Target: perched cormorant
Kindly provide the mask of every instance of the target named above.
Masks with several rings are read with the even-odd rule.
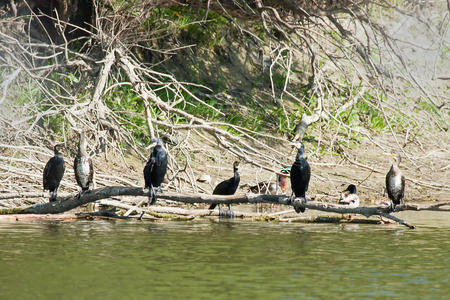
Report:
[[[288,175],[286,174],[289,174],[290,166],[289,168],[285,168],[280,172],[284,174],[277,174],[277,177],[276,182],[267,182],[263,181],[258,183],[257,185],[253,186],[250,187],[250,191],[254,193],[261,194],[268,194],[275,195],[279,193],[277,192],[280,192],[284,194],[287,188],[288,180]]]
[[[346,205],[350,208],[354,208],[358,207],[360,203],[360,199],[356,193],[356,186],[352,184],[350,184],[347,188],[347,189],[342,192],[340,196],[339,203],[339,204]]]
[[[399,168],[399,165],[401,161],[401,157],[399,153],[395,154],[391,154],[394,160],[390,169],[386,176],[386,188],[388,196],[391,201],[391,211],[394,211],[396,205],[399,205],[403,201],[405,186],[405,178]]]
[[[74,171],[76,180],[78,185],[81,189],[79,196],[86,191],[88,191],[91,184],[92,184],[94,171],[92,161],[88,154],[86,150],[86,138],[83,130],[80,134],[79,144],[78,148],[78,152],[74,160]]]
[[[54,156],[46,163],[43,174],[43,186],[44,190],[49,190],[50,195],[49,200],[51,202],[56,201],[57,197],[57,190],[59,186],[65,170],[65,165],[62,153],[59,152],[58,148],[63,145],[59,144],[56,144],[53,149],[54,149]]]
[[[219,183],[215,188],[213,192],[213,195],[233,195],[236,191],[239,185],[240,179],[240,177],[238,171],[239,162],[235,161],[233,164],[233,168],[234,176],[230,178]],[[216,204],[211,204],[210,208],[208,209],[213,210],[216,206]],[[230,216],[232,216],[231,207],[230,203],[228,206]],[[219,213],[221,216],[222,212],[220,208],[220,203],[219,206]]]
[[[165,174],[166,174],[168,161],[167,154],[163,147],[163,143],[160,139],[156,138],[152,138],[149,145],[146,149],[150,149],[154,147],[153,151],[148,160],[145,166],[144,170],[145,188],[150,188],[149,204],[152,205],[156,202],[156,192],[155,188],[157,188],[161,191],[160,187],[163,182]]]
[[[294,195],[302,198],[302,203],[306,203],[306,193],[308,189],[311,173],[310,167],[307,161],[303,156],[304,150],[304,144],[298,141],[293,144],[298,148],[298,152],[294,163],[291,168],[291,174],[290,178],[291,180],[292,194],[290,198],[290,203],[294,199]],[[294,208],[297,213],[305,211],[305,207],[294,205]]]

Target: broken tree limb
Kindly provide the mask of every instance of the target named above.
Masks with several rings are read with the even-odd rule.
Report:
[[[156,217],[171,218],[175,216],[186,216],[188,220],[197,217],[215,216],[219,216],[219,212],[217,210],[201,209],[187,209],[178,207],[174,207],[160,206],[155,205],[144,208],[136,208],[136,206],[129,205],[116,200],[100,200],[99,204],[103,205],[112,206],[124,209],[129,210],[133,208],[138,214],[144,212]],[[261,217],[262,215],[257,213],[249,212],[242,212],[234,211],[235,217],[242,218],[248,218]]]
[[[148,197],[149,192],[141,187],[110,186],[92,190],[80,196],[59,197],[57,201],[37,204],[23,208],[12,208],[0,209],[0,214],[53,214],[65,212],[87,203],[118,196],[143,196]],[[205,203],[210,204],[214,203],[219,204],[269,203],[291,205],[289,198],[283,195],[269,195],[251,194],[226,196],[202,194],[184,194],[169,192],[158,194],[157,198],[175,201],[185,203]],[[388,208],[383,206],[367,206],[352,208],[332,203],[309,201],[301,205],[310,209],[341,214],[360,214],[368,217],[373,215],[377,215],[392,220],[408,227],[413,228],[413,226],[402,220],[390,214]],[[441,210],[442,206],[450,205],[450,202],[435,203],[428,205],[422,205],[404,204],[396,206],[396,212],[406,210]],[[129,210],[132,206],[125,208]],[[136,208],[137,211],[141,210]]]

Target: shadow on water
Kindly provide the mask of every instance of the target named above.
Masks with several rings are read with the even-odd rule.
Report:
[[[89,297],[115,299],[127,297],[132,299],[165,298],[334,298],[355,298],[370,299],[396,296],[412,298],[434,297],[443,298],[449,294],[450,253],[449,226],[437,227],[423,225],[414,231],[397,225],[383,226],[356,224],[281,224],[242,221],[203,220],[191,222],[166,222],[162,223],[97,221],[59,222],[32,222],[0,223],[0,293],[2,299],[42,299],[55,298],[76,299]]]

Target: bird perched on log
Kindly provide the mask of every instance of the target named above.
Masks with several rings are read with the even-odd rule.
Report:
[[[292,194],[290,198],[290,202],[291,204],[295,197],[301,197],[301,202],[306,204],[306,193],[308,189],[311,173],[310,167],[308,161],[303,157],[304,151],[304,146],[302,142],[296,141],[292,145],[298,148],[298,150],[295,161],[291,168],[291,180]],[[305,208],[294,203],[294,208],[297,213],[305,211]]]
[[[85,132],[81,130],[80,135],[78,148],[78,152],[74,160],[74,171],[76,180],[78,185],[81,189],[78,195],[79,198],[83,193],[89,190],[89,188],[93,181],[94,170],[92,160],[89,156],[86,150],[86,141]]]
[[[360,200],[357,194],[356,193],[356,186],[352,184],[351,184],[345,189],[347,190],[342,191],[338,204],[344,205],[350,208],[355,208],[359,206],[360,204]],[[353,216],[349,215],[347,219],[352,221]],[[344,218],[344,215],[341,216]]]
[[[396,205],[398,205],[403,202],[405,186],[405,178],[399,168],[399,165],[401,161],[401,157],[399,153],[395,154],[391,153],[391,157],[393,158],[393,162],[391,167],[389,171],[386,176],[385,183],[386,181],[386,189],[388,196],[391,201],[391,211],[394,211]]]
[[[340,198],[338,203],[344,205],[348,206],[350,208],[355,208],[359,206],[360,204],[360,200],[357,194],[356,187],[355,185],[351,184],[341,193]]]
[[[289,174],[290,168],[291,167],[286,167],[280,172],[284,174],[277,174],[277,177],[276,182],[269,182],[263,181],[258,183],[257,185],[249,187],[250,191],[254,193],[261,194],[267,194],[276,195],[280,190],[282,194],[286,192],[288,182],[288,178],[287,174]]]
[[[57,197],[57,191],[65,171],[65,164],[64,159],[61,152],[57,149],[63,145],[61,144],[56,144],[53,149],[54,151],[54,156],[46,163],[43,174],[43,186],[44,190],[49,190],[50,197],[49,198],[50,202],[56,201]]]
[[[234,176],[230,178],[219,183],[215,188],[213,192],[213,195],[233,195],[236,191],[239,185],[240,179],[240,177],[238,171],[239,163],[240,162],[236,161],[233,164],[233,168]],[[233,214],[231,210],[231,206],[232,205],[228,204],[228,213],[230,217],[233,217]],[[219,215],[221,216],[224,214],[221,209],[219,203]],[[216,204],[211,204],[212,205],[208,209],[213,210],[216,206]]]
[[[167,154],[163,146],[163,142],[157,138],[151,138],[150,145],[146,148],[147,150],[153,148],[153,151],[150,156],[146,164],[143,172],[145,181],[145,188],[149,188],[150,192],[149,199],[149,204],[152,205],[156,202],[156,188],[159,188],[159,191],[162,192],[161,187],[160,187],[164,180],[165,175],[167,171],[167,167],[168,161]]]

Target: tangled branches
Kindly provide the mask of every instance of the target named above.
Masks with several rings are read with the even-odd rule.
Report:
[[[448,170],[446,166],[427,163],[426,156],[447,157],[445,133],[448,126],[448,97],[428,79],[445,78],[438,62],[442,49],[448,46],[448,14],[427,13],[422,4],[409,1],[403,6],[384,1],[284,1],[201,1],[139,0],[132,4],[92,1],[84,14],[86,23],[76,23],[60,1],[55,1],[56,10],[38,6],[36,1],[14,6],[19,1],[11,1],[10,16],[0,20],[1,105],[5,107],[0,115],[1,139],[9,144],[15,141],[32,145],[49,145],[56,139],[69,143],[73,128],[83,128],[89,132],[92,140],[91,153],[98,155],[112,151],[125,158],[124,149],[129,149],[142,160],[146,158],[141,149],[152,136],[159,135],[164,138],[169,149],[171,175],[181,175],[195,193],[198,188],[192,166],[197,151],[216,160],[224,153],[230,153],[261,169],[276,172],[291,161],[280,148],[287,145],[288,139],[305,139],[315,145],[314,156],[319,157],[324,149],[345,159],[352,142],[373,146],[381,153],[395,148],[402,150],[412,168],[425,170],[429,173]],[[197,79],[207,64],[200,65],[197,56],[225,52],[223,56],[207,56],[211,62],[218,57],[231,60],[230,47],[237,41],[245,46],[245,58],[238,61],[244,65],[250,60],[250,81],[260,77],[267,78],[240,93],[232,93],[243,84],[241,79],[224,86]],[[434,56],[423,59],[434,67],[420,73],[422,62],[413,64],[415,56],[407,54],[409,41],[400,39],[403,32],[383,19],[387,13],[402,22],[426,24],[423,30],[425,41],[437,46],[431,50]],[[263,116],[255,119],[253,128],[230,121],[228,108],[233,107],[244,116],[240,96],[257,91],[250,97],[254,106],[263,111]],[[231,30],[221,32],[223,36],[207,35],[206,40],[217,38],[212,47],[198,31],[219,23]],[[287,127],[264,134],[270,122],[269,111],[276,109],[280,112],[275,118],[275,128]],[[178,55],[185,63],[178,75],[172,62]],[[13,83],[18,82],[25,90],[14,92]],[[232,68],[225,80],[238,75]],[[445,5],[445,1],[438,1],[426,7]],[[213,151],[218,145],[223,152],[218,155]],[[22,105],[17,105],[13,98],[19,98]],[[242,119],[253,119],[250,113]],[[189,68],[193,72],[182,76]],[[379,133],[388,137],[380,140]],[[177,188],[181,189],[181,182],[177,181]]]

